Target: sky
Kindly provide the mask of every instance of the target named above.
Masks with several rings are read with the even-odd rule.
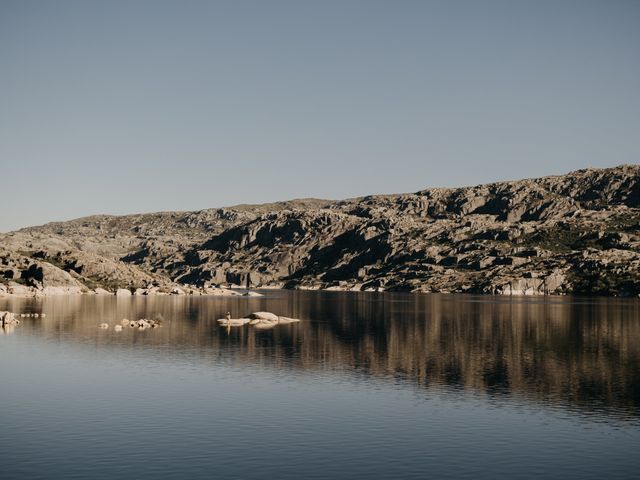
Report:
[[[88,215],[198,209],[308,197],[339,199],[369,194],[410,192],[429,187],[474,185],[486,182],[566,173],[578,169],[640,162],[640,0],[433,1],[387,0],[204,1],[0,0],[0,173],[3,201],[0,210],[0,231]]]

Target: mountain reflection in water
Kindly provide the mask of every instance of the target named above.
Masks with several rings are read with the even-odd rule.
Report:
[[[571,409],[584,414],[592,412],[636,420],[640,415],[640,303],[636,300],[569,298],[503,298],[460,295],[424,295],[283,291],[267,291],[264,297],[156,297],[126,298],[81,296],[60,298],[0,300],[0,310],[8,309],[17,312],[47,312],[47,318],[25,318],[14,334],[41,336],[53,340],[91,345],[101,349],[122,346],[138,347],[152,351],[161,346],[163,356],[179,361],[184,352],[196,350],[203,361],[223,361],[241,365],[283,369],[348,370],[414,384],[426,389],[457,388],[487,393],[497,398],[510,395]],[[227,330],[218,326],[215,320],[229,311],[236,317],[260,310],[302,319],[302,323],[261,331],[248,327]],[[144,317],[165,319],[164,328],[142,331],[125,328],[122,332],[98,330],[97,323],[108,322],[113,326],[123,318],[136,319]]]

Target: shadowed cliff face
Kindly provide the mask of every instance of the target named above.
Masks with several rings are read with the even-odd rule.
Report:
[[[233,284],[295,288],[486,293],[516,295],[568,293],[631,296],[640,295],[640,166],[630,165],[607,169],[580,170],[566,175],[451,189],[428,189],[411,194],[374,196],[338,201],[308,199],[254,206],[250,205],[181,213],[172,212],[120,217],[98,216],[26,229],[2,236],[0,279],[1,283],[19,282],[37,287],[47,284],[81,284],[88,288],[146,287],[151,284],[168,289],[175,284]],[[46,276],[32,274],[45,270],[42,264],[49,264]]]
[[[297,370],[351,370],[357,373],[413,384],[419,389],[455,389],[497,397],[514,396],[587,413],[595,409],[618,417],[640,418],[640,305],[637,300],[559,298],[545,302],[533,299],[487,301],[486,297],[450,295],[418,295],[328,292],[273,292],[268,297],[247,299],[233,298],[171,297],[117,299],[112,297],[72,297],[40,300],[18,299],[0,301],[0,310],[47,312],[47,318],[25,319],[13,334],[43,336],[49,339],[100,348],[140,348],[151,357],[162,353],[164,361],[181,362],[184,356],[195,356],[205,362],[235,362],[246,368],[262,367]],[[228,311],[237,317],[259,309],[302,319],[302,323],[261,331],[247,327],[226,331],[214,322]],[[108,322],[113,326],[123,318],[144,318],[164,318],[163,328],[143,331],[127,330],[118,333],[96,329],[99,323]]]

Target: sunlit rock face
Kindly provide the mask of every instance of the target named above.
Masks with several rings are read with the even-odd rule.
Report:
[[[606,169],[586,169],[559,176],[449,189],[432,188],[409,194],[372,196],[340,201],[310,199],[189,212],[170,212],[119,217],[97,216],[25,229],[2,236],[0,250],[0,294],[8,294],[26,287],[38,290],[52,285],[84,289],[143,289],[169,293],[179,284],[208,288],[212,286],[277,287],[305,289],[465,292],[509,295],[586,294],[632,296],[640,294],[640,165],[629,165]]]

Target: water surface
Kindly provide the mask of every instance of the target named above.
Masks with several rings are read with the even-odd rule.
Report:
[[[1,478],[240,478],[244,479],[355,478],[640,478],[640,303],[636,300],[568,298],[505,298],[468,296],[274,291],[261,298],[187,297],[72,297],[39,299],[0,299],[0,310],[46,313],[46,318],[29,318],[0,337],[0,455]],[[237,317],[260,309],[303,319],[301,323],[259,332],[250,326],[228,331],[214,322],[228,311]],[[144,318],[164,318],[162,329],[113,331],[113,326],[123,318]],[[96,327],[104,321],[112,326],[108,331]]]

